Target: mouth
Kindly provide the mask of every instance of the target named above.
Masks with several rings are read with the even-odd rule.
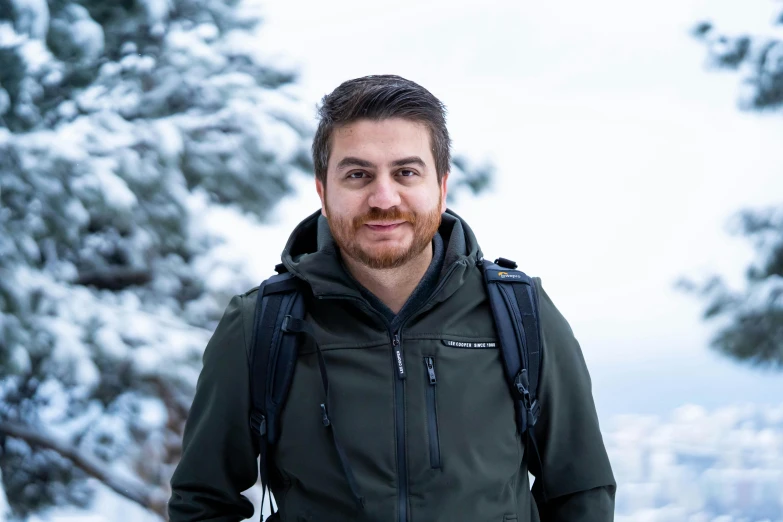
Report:
[[[401,225],[405,223],[405,221],[399,221],[401,222],[387,223],[368,223],[364,225],[371,229],[370,230],[382,232],[392,231]]]

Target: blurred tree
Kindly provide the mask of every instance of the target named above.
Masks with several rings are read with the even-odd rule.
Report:
[[[295,73],[258,52],[255,33],[260,23],[259,9],[250,2],[235,0],[0,0],[0,467],[5,497],[18,518],[58,504],[86,505],[90,500],[89,475],[158,513],[164,514],[170,468],[178,461],[182,427],[191,401],[205,343],[229,296],[253,286],[240,260],[225,260],[213,254],[222,237],[207,221],[217,208],[247,219],[265,219],[278,201],[291,190],[289,180],[296,171],[309,172],[310,112],[289,92]]]
[[[716,68],[741,71],[743,87],[739,102],[741,108],[749,110],[761,110],[780,109],[783,104],[783,40],[770,36],[756,36],[748,34],[730,35],[722,33],[709,21],[702,21],[694,26],[691,33],[707,47],[709,66]],[[773,25],[783,27],[783,8],[772,20]]]
[[[479,194],[491,186],[493,180],[495,175],[495,167],[491,162],[487,161],[480,164],[476,164],[466,157],[462,155],[457,155],[452,158],[452,169],[450,174],[449,187],[449,195],[450,205],[456,202],[463,192],[467,191],[474,195]]]
[[[1,498],[7,499],[14,516],[21,518],[55,505],[89,505],[92,490],[90,476],[163,516],[170,474],[179,457],[182,429],[193,394],[204,346],[229,297],[257,284],[247,274],[247,260],[216,253],[225,233],[213,225],[228,214],[237,219],[264,220],[291,187],[289,181],[296,172],[312,173],[309,151],[313,113],[291,94],[297,74],[258,51],[259,7],[251,0],[0,0],[0,456]],[[455,189],[479,192],[489,182],[491,167],[470,168],[464,159],[455,159]]]
[[[731,231],[753,242],[758,258],[746,271],[746,287],[740,291],[732,291],[718,275],[700,284],[685,280],[680,282],[681,288],[699,294],[707,303],[703,318],[721,320],[722,324],[712,341],[712,346],[718,351],[738,360],[757,366],[783,370],[783,205],[775,208],[748,210],[739,213],[732,224]],[[711,22],[703,21],[694,27],[693,34],[707,46],[709,64],[713,67],[743,71],[743,88],[739,102],[741,109],[759,111],[783,111],[783,40],[770,37],[760,37],[749,35],[725,35],[716,30]],[[783,27],[783,10],[773,19],[773,24]]]

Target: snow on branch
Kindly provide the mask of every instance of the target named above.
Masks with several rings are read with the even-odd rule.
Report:
[[[36,446],[52,450],[69,460],[88,475],[100,481],[120,495],[159,515],[166,521],[167,517],[167,498],[158,492],[152,491],[140,483],[120,477],[98,460],[81,452],[76,448],[52,436],[16,423],[2,421],[0,425],[0,434],[23,440],[32,446]]]

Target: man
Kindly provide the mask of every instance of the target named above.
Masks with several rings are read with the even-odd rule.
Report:
[[[308,284],[307,318],[328,369],[329,397],[326,401],[314,342],[301,346],[289,394],[280,419],[280,437],[270,458],[270,482],[282,521],[474,522],[581,521],[613,521],[615,483],[599,429],[589,375],[579,346],[567,323],[537,281],[543,352],[539,389],[540,417],[534,428],[542,468],[530,493],[527,446],[517,430],[514,407],[479,266],[482,255],[469,225],[446,207],[451,147],[442,103],[421,86],[397,76],[370,76],[345,82],[324,98],[312,150],[321,209],[295,228],[281,256],[286,269]],[[249,424],[251,374],[248,359],[257,291],[233,298],[205,351],[203,368],[185,431],[182,459],[171,480],[170,521],[232,521],[252,517],[253,506],[241,493],[256,483],[258,446]],[[324,427],[325,401],[342,455]]]

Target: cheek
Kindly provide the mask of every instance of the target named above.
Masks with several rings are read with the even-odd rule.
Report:
[[[336,191],[326,193],[325,200],[330,213],[340,216],[352,216],[362,211],[363,199],[354,194],[348,193],[340,193]]]
[[[413,198],[408,200],[411,205],[418,209],[430,211],[434,208],[440,208],[442,201],[442,195],[440,191],[429,191],[425,193],[419,193]]]

